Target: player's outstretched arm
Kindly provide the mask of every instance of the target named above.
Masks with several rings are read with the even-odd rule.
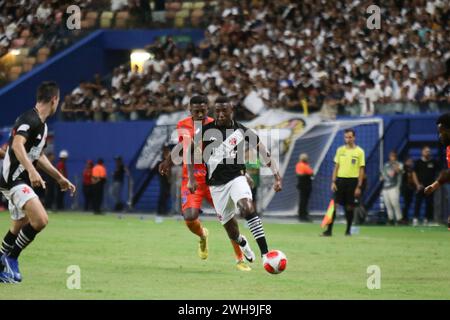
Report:
[[[282,180],[281,176],[279,172],[278,166],[276,162],[271,155],[264,144],[260,142],[259,142],[256,148],[258,151],[260,156],[263,161],[264,164],[270,168],[274,176],[275,181],[273,187],[276,193],[282,190]]]
[[[440,186],[446,183],[449,183],[450,181],[450,170],[445,170],[441,172],[437,180],[433,183],[425,188],[424,192],[426,195],[430,195],[431,194],[435,191],[440,188]]]
[[[187,161],[186,165],[188,174],[188,180],[187,187],[191,193],[195,193],[195,192],[197,188],[197,182],[194,176],[194,141],[192,141],[188,148],[187,154],[189,155]]]
[[[57,181],[62,191],[70,191],[71,196],[73,196],[76,191],[76,187],[66,178],[58,171],[48,159],[46,155],[42,154],[38,160],[37,164],[38,168],[44,171]]]
[[[40,186],[45,189],[45,182],[39,174],[28,157],[25,147],[25,144],[27,140],[24,136],[18,134],[13,138],[12,149],[16,157],[20,163],[25,169],[28,173],[30,182],[32,187],[38,187]]]

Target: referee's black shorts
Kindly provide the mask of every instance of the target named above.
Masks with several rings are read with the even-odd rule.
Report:
[[[334,195],[335,201],[340,205],[344,206],[353,205],[355,204],[355,200],[354,193],[356,188],[358,184],[358,178],[337,178],[336,180],[336,184],[337,190]]]

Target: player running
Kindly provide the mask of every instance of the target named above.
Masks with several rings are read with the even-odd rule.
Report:
[[[0,190],[9,202],[9,209],[12,221],[12,225],[4,238],[0,249],[1,259],[0,282],[16,283],[21,281],[22,277],[19,270],[18,258],[20,254],[34,239],[37,234],[44,229],[48,222],[48,214],[32,188],[39,187],[45,188],[46,184],[35,168],[43,170],[56,180],[63,191],[69,190],[73,194],[76,190],[75,186],[54,167],[43,152],[46,142],[48,129],[45,121],[56,112],[59,101],[59,88],[55,82],[43,82],[37,90],[37,102],[34,108],[19,116],[13,128],[4,159],[2,173],[0,179]]]
[[[200,210],[204,199],[213,205],[209,188],[205,181],[206,177],[206,169],[204,164],[196,164],[194,167],[194,176],[197,182],[198,187],[194,194],[190,192],[187,186],[188,178],[188,173],[186,165],[186,161],[183,161],[183,172],[181,189],[182,211],[185,223],[189,230],[200,238],[198,252],[200,259],[208,259],[208,230],[203,227],[199,219]],[[179,121],[177,125],[178,138],[183,147],[186,152],[194,136],[194,121],[198,121],[204,125],[213,121],[213,119],[207,116],[208,110],[208,101],[206,97],[202,96],[193,96],[190,101],[190,110],[191,116]],[[236,267],[242,271],[249,271],[252,269],[245,264],[243,255],[239,245],[232,241],[233,247],[237,261]],[[173,159],[170,157],[159,165],[159,173],[166,176],[173,164]],[[184,152],[183,157],[187,154]]]
[[[202,130],[195,128],[196,135],[192,144],[191,161],[188,165],[188,189],[194,193],[199,187],[195,176],[193,163],[206,163],[207,172],[206,183],[210,186],[210,190],[215,209],[231,240],[243,247],[249,246],[248,241],[241,235],[235,217],[236,211],[240,211],[241,215],[246,219],[250,230],[258,245],[263,259],[268,252],[268,247],[261,219],[257,215],[252,200],[252,193],[246,178],[244,153],[246,144],[258,151],[263,163],[271,169],[275,179],[274,190],[278,193],[282,188],[282,180],[275,162],[271,157],[265,146],[260,142],[259,138],[255,133],[233,119],[233,105],[227,97],[218,97],[215,102],[215,121],[202,126]],[[254,261],[254,252],[247,260]]]
[[[439,139],[442,144],[446,147],[446,153],[447,163],[448,169],[441,172],[438,178],[435,182],[430,185],[426,187],[424,191],[425,195],[430,195],[444,184],[450,182],[450,112],[441,115],[436,122],[439,135]],[[450,232],[450,214],[448,217],[448,229]]]

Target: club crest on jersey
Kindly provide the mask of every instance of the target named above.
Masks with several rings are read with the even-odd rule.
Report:
[[[25,186],[22,190],[22,193],[27,194],[29,194],[30,193],[30,189],[29,188]]]

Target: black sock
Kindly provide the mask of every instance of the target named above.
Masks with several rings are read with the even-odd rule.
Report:
[[[332,232],[333,226],[336,216],[336,208],[333,212],[332,218],[332,222],[328,225],[326,232],[327,233],[331,234]]]
[[[243,236],[242,235],[238,235],[240,236],[235,241],[239,246],[244,247],[247,243]]]
[[[352,208],[351,210],[346,209],[345,212],[347,223],[346,233],[350,233],[351,227],[352,225],[354,212]]]
[[[3,240],[2,244],[0,248],[0,256],[3,255],[7,255],[12,249],[16,240],[17,236],[18,235],[14,235],[9,229]]]
[[[40,231],[37,231],[28,223],[21,229],[13,247],[11,251],[10,252],[9,256],[15,259],[17,259],[19,256],[21,252],[27,245],[33,241],[36,235]]]
[[[250,230],[258,245],[261,253],[261,255],[265,254],[268,252],[268,248],[262,223],[261,219],[255,214],[253,214],[246,217],[247,222]]]

